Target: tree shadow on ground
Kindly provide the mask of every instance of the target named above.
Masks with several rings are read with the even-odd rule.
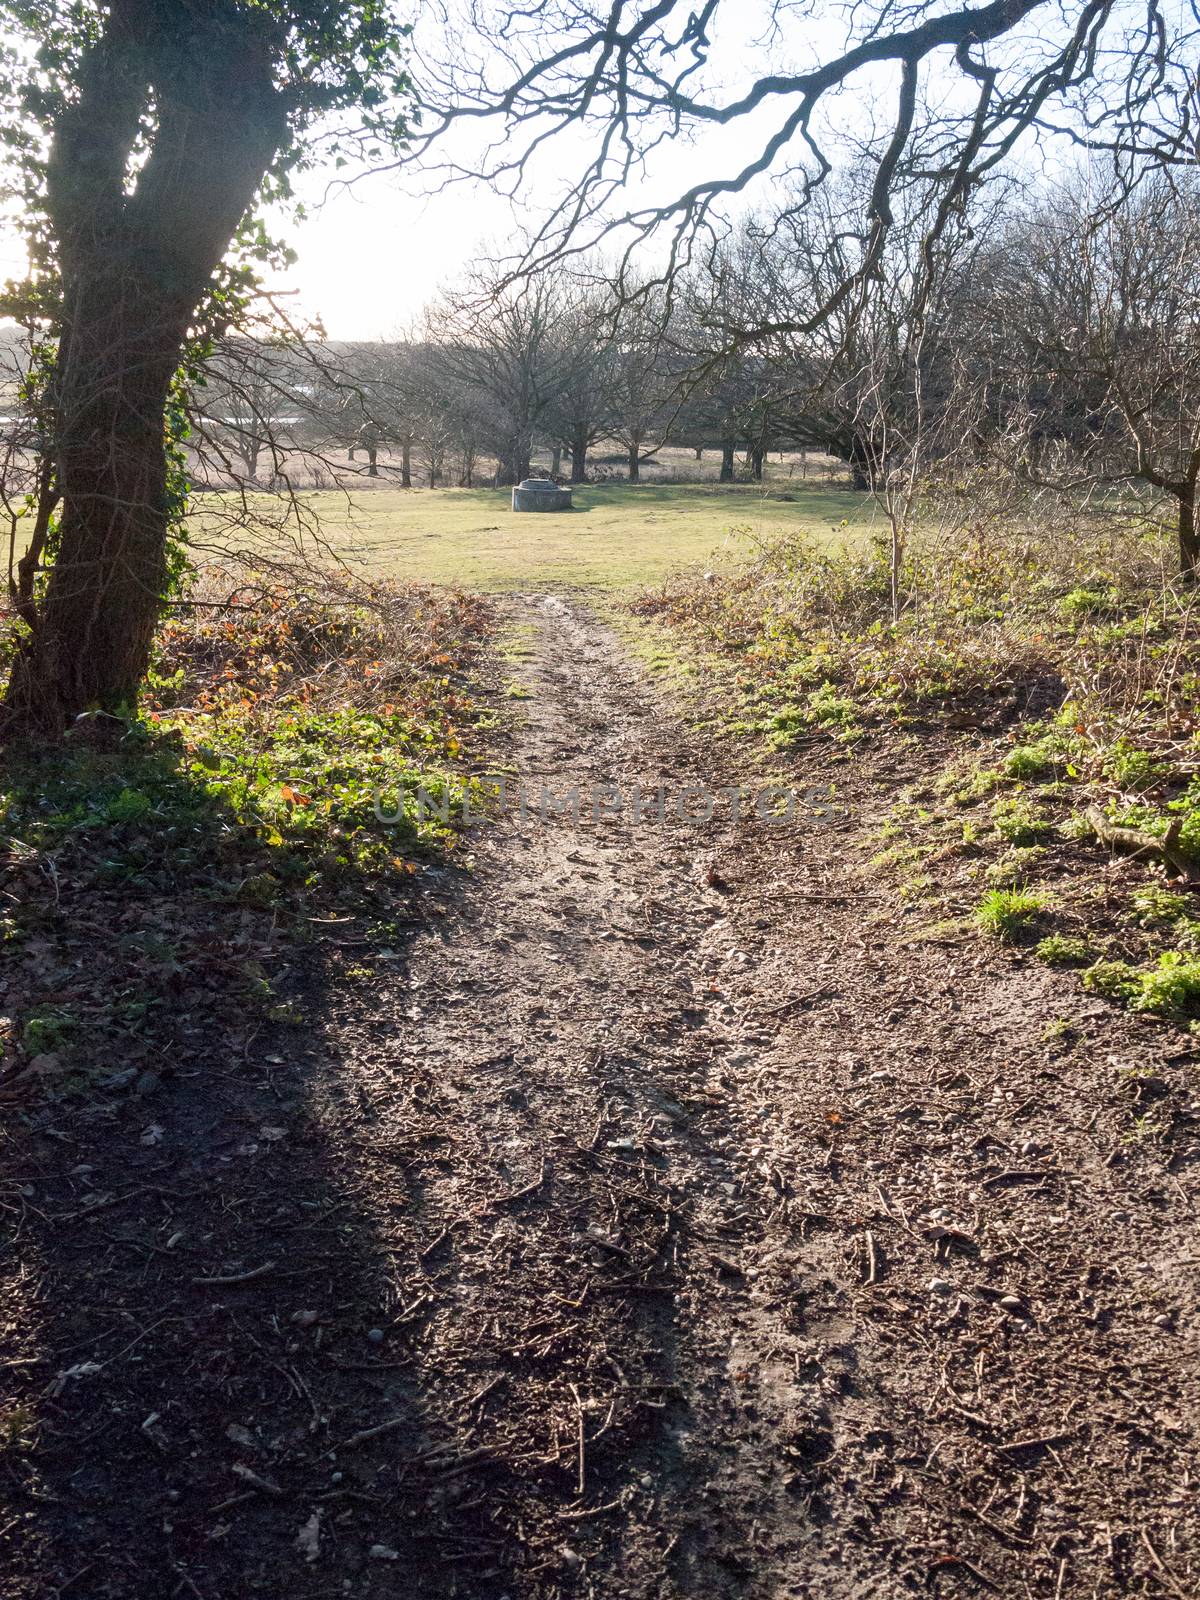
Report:
[[[5,1284],[4,1320],[14,1336],[4,1457],[12,1594],[144,1595],[278,1593],[282,1570],[299,1593],[323,1592],[344,1507],[369,1500],[333,1462],[330,1448],[387,1414],[399,1445],[419,1435],[408,1384],[376,1344],[400,1297],[394,1264],[375,1233],[347,1151],[333,1147],[323,1116],[333,1068],[318,1034],[293,1010],[298,996],[321,1009],[320,947],[299,942],[303,912],[279,904],[256,841],[161,743],[151,750],[83,751],[7,768],[8,894],[15,904],[5,975],[13,1025],[2,1092],[9,1106],[3,1156],[13,1268]],[[397,899],[396,915],[415,917],[411,903]]]
[[[559,1400],[589,1371],[588,1324],[557,1308],[568,1343],[540,1337],[521,1350],[498,1324],[480,1330],[479,1373],[439,1371],[432,1323],[454,1316],[461,1275],[451,1258],[456,1226],[428,1179],[440,1159],[419,1106],[427,1080],[377,1072],[354,986],[372,983],[362,920],[318,914],[318,942],[298,943],[299,912],[260,902],[232,817],[158,748],[155,787],[137,756],[92,755],[71,765],[69,795],[47,771],[12,773],[8,891],[21,902],[6,999],[24,1031],[19,1069],[7,1075],[3,1167],[11,1261],[0,1303],[10,1345],[3,1454],[8,1590],[15,1598],[276,1595],[474,1595],[536,1592],[520,1517],[550,1521],[577,1501],[574,1429],[527,1415],[480,1430],[489,1393],[511,1382],[535,1408],[550,1385]],[[670,1453],[673,1411],[657,1390],[593,1442],[588,1461],[588,1508]],[[669,1279],[640,1291],[619,1259],[590,1265],[610,1328],[672,1367]],[[556,1158],[557,1192],[506,1196],[485,1219],[489,1239],[523,1206],[551,1221],[555,1203],[591,1215],[609,1181],[585,1151]],[[393,946],[377,966],[389,996],[379,1022],[393,1042],[402,1026],[409,944],[428,917],[410,880],[393,888]],[[545,1279],[519,1268],[519,1248],[478,1304],[537,1333]],[[393,1138],[390,1121],[402,1103],[415,1113]],[[447,873],[440,892],[461,897],[462,881]]]

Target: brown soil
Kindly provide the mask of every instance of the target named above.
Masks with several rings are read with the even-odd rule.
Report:
[[[3,1269],[7,1409],[0,1416],[4,1597],[204,1597],[736,1597],[1193,1595],[1198,1587],[1196,1196],[1194,1053],[1168,1032],[1080,997],[1075,980],[978,947],[905,943],[863,866],[871,820],[920,763],[903,772],[837,769],[843,812],[782,824],[718,811],[711,823],[514,817],[479,832],[475,873],[441,879],[407,938],[385,955],[328,940],[292,983],[307,1023],[192,1062],[144,1095],[9,1119],[2,1199],[16,1237]],[[533,789],[736,782],[738,753],[702,743],[673,715],[582,601],[552,596],[513,604],[537,628],[511,763]]]

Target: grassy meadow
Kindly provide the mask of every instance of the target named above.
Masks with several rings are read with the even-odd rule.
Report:
[[[508,490],[359,488],[305,492],[299,498],[303,511],[318,527],[330,550],[365,576],[446,583],[470,590],[501,591],[562,584],[625,588],[657,582],[674,568],[697,562],[723,566],[745,557],[760,538],[804,532],[837,545],[851,528],[866,528],[872,513],[869,497],[826,483],[773,486],[700,484],[590,485],[575,490],[575,508],[564,513],[513,514]],[[207,513],[201,505],[197,518],[202,526]]]

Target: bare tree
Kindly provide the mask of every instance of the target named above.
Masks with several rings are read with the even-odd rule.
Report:
[[[626,448],[629,482],[639,482],[641,466],[666,442],[680,393],[677,372],[673,368],[669,338],[669,304],[640,295],[625,306],[617,319],[609,366],[611,435]],[[646,446],[652,444],[655,448],[647,453]]]
[[[1001,351],[1012,411],[1023,414],[1023,471],[1033,481],[1078,491],[1097,483],[1139,480],[1175,501],[1180,574],[1188,582],[1200,581],[1200,531],[1197,527],[1197,489],[1200,482],[1200,190],[1191,176],[1159,174],[1128,191],[1122,186],[1094,188],[1083,173],[1037,198],[1008,231],[995,275],[991,309],[995,348]]]
[[[876,272],[893,221],[892,192],[905,174],[932,163],[943,184],[925,231],[935,242],[959,206],[1029,131],[1061,123],[1083,139],[1101,139],[1119,158],[1164,160],[1187,155],[1194,141],[1193,18],[1165,16],[1158,0],[995,0],[974,6],[923,0],[898,8],[879,0],[843,9],[823,0],[802,9],[764,0],[661,0],[549,0],[521,11],[487,0],[445,0],[423,48],[424,124],[407,160],[424,162],[434,182],[482,178],[499,190],[527,192],[542,177],[546,148],[563,136],[572,152],[572,177],[548,197],[553,205],[510,262],[511,275],[535,272],[618,238],[625,240],[622,279],[641,275],[645,241],[662,238],[667,246],[663,275],[668,281],[721,231],[723,206],[768,174],[776,183],[792,181],[795,210],[806,207],[837,164],[839,101],[885,107],[880,133],[863,144],[871,175],[844,271],[821,298],[785,320],[766,307],[740,331],[744,337],[812,331],[848,302]],[[706,156],[698,179],[666,201],[623,207],[623,195],[665,141],[704,137]],[[761,40],[768,68],[730,95],[714,43],[724,29]],[[814,63],[801,70],[775,65],[836,35]],[[937,93],[925,94],[936,62],[940,75]]]
[[[617,355],[614,343],[614,305],[605,285],[585,284],[569,291],[572,307],[562,334],[566,342],[562,380],[546,412],[545,426],[553,445],[570,456],[572,484],[586,482],[588,453],[599,441],[613,436],[615,374]]]
[[[497,482],[514,484],[529,475],[535,432],[546,424],[550,407],[564,389],[570,373],[569,300],[546,278],[498,290],[479,274],[474,274],[461,292],[449,294],[427,314],[427,337],[450,376],[486,397],[494,434],[491,447],[498,463]]]
[[[298,339],[234,333],[220,341],[205,362],[203,376],[191,385],[189,409],[194,427],[204,436],[209,449],[223,455],[231,451],[247,481],[256,484],[264,451],[272,457],[272,477],[283,452],[295,441],[296,428],[306,411],[307,393],[316,377],[315,353]]]

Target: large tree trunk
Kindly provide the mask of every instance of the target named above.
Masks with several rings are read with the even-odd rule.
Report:
[[[401,487],[406,488],[412,488],[411,457],[412,444],[409,439],[402,440]]]
[[[629,482],[636,483],[640,481],[640,437],[630,441],[628,448],[628,460]]]
[[[248,435],[245,440],[241,451],[246,477],[252,482],[256,481],[258,466],[263,442],[257,435]]]
[[[550,478],[557,479],[561,471],[562,453],[561,445],[555,444],[552,449],[552,457],[550,471]]]
[[[757,442],[750,445],[749,453],[752,476],[755,481],[762,482],[764,474],[765,446]]]
[[[735,470],[735,442],[730,439],[722,440],[722,461],[719,476],[719,482],[734,482]]]
[[[531,475],[531,439],[518,437],[509,440],[503,459],[498,462],[496,483],[498,487],[508,487],[518,484]]]
[[[852,488],[857,491],[867,491],[872,489],[879,463],[874,459],[873,448],[868,440],[855,434],[850,440],[848,454],[848,464],[851,470]]]
[[[588,441],[586,430],[581,429],[575,434],[571,448],[571,469],[570,480],[572,484],[583,484],[586,480]]]
[[[1185,583],[1192,584],[1200,583],[1200,536],[1197,531],[1196,518],[1196,487],[1194,483],[1185,486],[1179,500],[1178,525],[1178,539],[1181,577]]]
[[[76,321],[60,353],[56,400],[61,417],[55,449],[62,497],[57,554],[32,633],[15,661],[5,703],[6,725],[12,732],[53,737],[89,707],[114,712],[132,707],[147,666],[164,584],[167,523],[164,410],[184,330],[168,330],[131,287],[101,282],[75,299]],[[157,351],[138,335],[147,323],[158,324]],[[107,379],[114,352],[120,352],[118,383]]]
[[[165,404],[193,316],[284,135],[284,111],[276,102],[269,55],[252,27],[210,27],[201,8],[173,20],[169,59],[179,63],[178,76],[159,76],[145,35],[162,24],[154,6],[113,6],[80,71],[80,93],[61,115],[47,169],[47,196],[62,274],[62,328],[52,381],[53,455],[61,506],[56,554],[44,592],[28,616],[31,628],[13,665],[0,722],[6,738],[56,738],[78,715],[93,709],[116,714],[133,708],[146,668],[164,592],[169,514],[165,438]],[[157,115],[149,151],[132,192],[126,190],[126,170],[151,98]]]

